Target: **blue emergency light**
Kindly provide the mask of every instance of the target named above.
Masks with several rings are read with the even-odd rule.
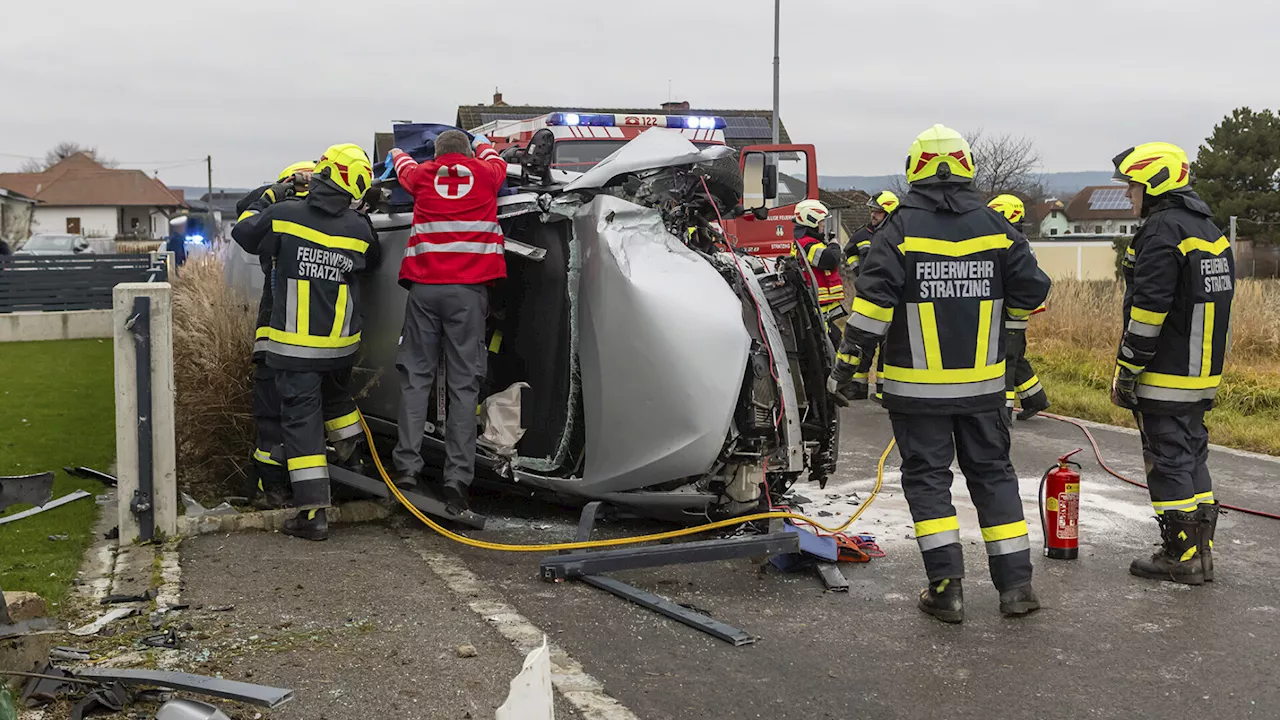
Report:
[[[660,115],[650,116],[634,115],[593,114],[566,112],[556,112],[548,115],[546,122],[548,126],[590,126],[607,127],[614,126],[683,128],[694,129],[723,129],[728,125],[723,117],[711,116],[682,116]],[[639,122],[628,122],[627,118],[636,118]],[[657,118],[661,119],[658,124],[653,121]]]

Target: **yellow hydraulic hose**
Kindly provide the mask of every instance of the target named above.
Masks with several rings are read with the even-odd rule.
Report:
[[[546,552],[619,546],[659,541],[692,535],[712,530],[740,525],[747,522],[779,518],[807,524],[833,534],[842,532],[853,524],[875,500],[882,486],[885,463],[896,442],[891,440],[879,459],[875,485],[869,497],[847,521],[835,528],[828,527],[811,518],[795,513],[777,511],[753,514],[671,531],[632,537],[590,541],[519,545],[476,540],[448,530],[424,514],[407,500],[388,475],[376,450],[372,433],[361,413],[360,419],[374,462],[381,477],[397,500],[414,516],[434,531],[451,540],[480,549],[514,552]]]

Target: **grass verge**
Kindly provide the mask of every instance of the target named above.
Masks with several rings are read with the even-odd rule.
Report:
[[[56,470],[54,498],[81,488],[96,495],[105,489],[100,482],[69,477],[60,468],[79,464],[108,472],[115,458],[113,348],[110,340],[83,340],[0,344],[0,366],[7,376],[0,392],[0,475],[17,475]],[[23,520],[0,526],[0,587],[10,590],[24,590],[39,593],[55,607],[65,598],[91,540],[98,509],[92,499],[83,499]],[[31,507],[20,504],[0,514],[11,514]],[[48,538],[66,534],[66,540]]]

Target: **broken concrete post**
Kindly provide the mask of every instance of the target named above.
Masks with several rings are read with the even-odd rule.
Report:
[[[172,286],[168,283],[123,283],[115,286],[113,296],[113,313],[119,537],[123,545],[140,537],[139,521],[133,510],[135,491],[139,489],[140,473],[146,466],[139,459],[139,438],[140,416],[147,415],[151,432],[150,468],[153,486],[150,499],[156,536],[174,536],[177,532],[177,508],[172,321]],[[140,414],[138,405],[137,340],[129,324],[135,313],[135,298],[148,298],[150,302],[150,409]]]

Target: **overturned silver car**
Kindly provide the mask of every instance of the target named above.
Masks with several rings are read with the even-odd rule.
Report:
[[[499,215],[506,239],[507,279],[491,289],[489,372],[482,395],[518,403],[517,428],[486,428],[477,459],[477,483],[493,482],[575,501],[599,499],[657,517],[693,519],[740,514],[760,507],[764,491],[779,495],[804,475],[822,482],[835,470],[839,419],[824,387],[835,356],[802,257],[768,260],[729,250],[721,229],[723,220],[741,211],[742,178],[726,147],[698,148],[676,132],[653,128],[583,174],[563,172],[524,152],[509,168],[509,185],[516,192],[499,200]],[[384,256],[379,269],[363,279],[365,326],[357,369],[368,386],[359,404],[375,433],[393,438],[399,398],[395,359],[406,297],[396,278],[412,221],[412,206],[386,207],[371,216]],[[442,466],[444,392],[434,401],[423,447],[429,468]],[[249,269],[238,276],[252,279],[257,260],[241,258]],[[501,412],[481,413],[487,423],[500,422]]]

